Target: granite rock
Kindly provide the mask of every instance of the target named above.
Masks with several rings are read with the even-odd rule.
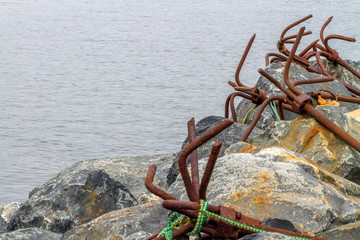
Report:
[[[140,239],[145,239],[145,238],[161,231],[167,224],[168,211],[164,209],[159,201],[150,203],[138,205],[133,207],[114,211],[103,215],[85,224],[79,226],[65,233],[62,240],[108,240],[133,239],[131,240]]]
[[[144,203],[147,201],[151,201],[152,196],[145,188],[144,182],[149,166],[153,164],[157,165],[157,172],[154,180],[154,184],[162,189],[166,190],[169,187],[167,183],[167,172],[173,161],[177,153],[170,153],[168,154],[151,155],[129,157],[107,158],[81,161],[65,169],[59,173],[59,177],[70,174],[75,171],[84,170],[96,170],[100,169],[104,171],[112,178],[117,181],[122,183],[140,203]]]
[[[273,157],[273,155],[263,152],[258,154],[250,154],[248,153],[228,155],[218,159],[208,189],[208,198],[211,204],[231,207],[239,211],[248,216],[261,220],[271,217],[277,217],[289,220],[302,232],[309,233],[314,233],[324,231],[340,225],[346,222],[355,221],[360,218],[360,203],[357,196],[354,196],[350,199],[347,195],[321,180],[314,169],[310,171],[311,165],[307,171],[293,162],[298,162],[293,155],[287,156],[283,156],[280,160]],[[187,198],[182,180],[179,176],[172,186],[169,188],[168,192],[178,198],[187,200]],[[199,169],[202,174],[205,167],[205,161],[200,161]],[[283,159],[288,159],[288,163]]]
[[[22,228],[24,229],[19,229],[15,231],[0,234],[0,239],[5,240],[20,240],[18,239],[25,240],[60,240],[62,236],[62,234],[54,233],[50,231],[39,228]]]
[[[87,222],[101,215],[114,210],[133,206],[138,203],[125,186],[119,182],[112,179],[108,174],[101,170],[81,170],[79,171],[61,175],[50,180],[38,186],[30,193],[29,198],[17,211],[7,227],[9,231],[15,230],[20,228],[37,227],[52,231],[58,233],[63,233],[76,226]]]
[[[328,239],[329,240],[337,240],[341,239],[352,240],[358,240],[360,237],[360,221],[356,221],[358,222],[355,222],[340,226],[327,231],[316,234],[316,236]]]

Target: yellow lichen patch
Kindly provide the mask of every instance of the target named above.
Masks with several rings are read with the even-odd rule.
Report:
[[[259,205],[265,204],[269,204],[274,202],[265,195],[260,195],[258,196],[254,199],[251,202],[255,204],[261,204]]]
[[[254,145],[250,144],[248,146],[240,150],[242,151],[239,152],[244,153],[252,153],[256,148]]]

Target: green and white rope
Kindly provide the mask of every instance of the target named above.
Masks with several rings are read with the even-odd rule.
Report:
[[[207,224],[210,217],[211,216],[217,219],[240,229],[244,229],[256,233],[268,232],[268,231],[249,226],[224,217],[218,215],[207,210],[208,202],[204,200],[200,200],[200,208],[198,211],[198,217],[195,226],[193,230],[187,234],[189,236],[197,234],[196,235],[200,236],[200,231],[202,226]],[[173,240],[172,235],[174,231],[191,222],[194,222],[190,218],[186,216],[181,216],[179,213],[175,212],[169,216],[168,222],[168,226],[163,229],[164,230],[157,235],[159,236],[165,236],[166,240]],[[306,240],[311,240],[311,239],[295,236],[284,234],[285,235],[295,239]]]

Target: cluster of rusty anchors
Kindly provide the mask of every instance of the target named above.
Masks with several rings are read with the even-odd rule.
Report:
[[[321,59],[321,56],[326,58],[329,61],[334,63],[339,64],[344,67],[348,70],[358,78],[360,79],[360,73],[355,70],[340,57],[337,51],[329,46],[329,40],[334,39],[342,40],[352,42],[357,41],[353,38],[348,37],[334,34],[324,37],[324,31],[327,26],[331,21],[333,17],[330,17],[323,25],[320,31],[320,39],[323,45],[318,44],[319,40],[316,40],[309,44],[302,52],[297,55],[294,55],[293,62],[300,65],[310,72],[312,72],[325,75],[326,76],[334,78],[327,71]],[[291,24],[284,29],[277,44],[278,49],[283,55],[275,53],[268,53],[265,58],[266,65],[273,62],[282,61],[287,61],[287,56],[288,58],[290,52],[285,46],[285,44],[294,43],[293,39],[298,35],[293,35],[286,37],[285,36],[288,30],[305,21],[312,17],[312,15],[309,15]],[[336,79],[340,82],[352,93],[360,97],[360,90],[343,81]],[[315,56],[320,69],[314,67],[310,65],[309,59]],[[311,30],[303,33],[303,35],[307,35],[311,34]],[[269,59],[270,57],[274,57],[270,60]]]
[[[272,99],[278,100],[281,102],[285,102],[290,104],[295,111],[301,114],[308,114],[314,118],[325,127],[331,131],[355,149],[360,152],[360,143],[354,138],[333,122],[324,116],[312,106],[312,102],[310,97],[296,88],[296,84],[294,82],[290,82],[289,77],[289,69],[294,56],[304,31],[306,27],[302,27],[299,31],[293,46],[286,63],[284,73],[284,81],[288,88],[287,88],[274,78],[262,69],[259,69],[259,73],[268,79],[276,86],[287,95],[269,97],[267,100]],[[245,133],[243,137],[247,138],[261,115],[261,111],[265,108],[269,101],[265,101],[259,108],[259,110]],[[309,83],[308,80],[299,80],[302,84]],[[280,106],[279,111],[282,112],[282,108]],[[316,82],[315,78],[311,83]],[[320,77],[318,81],[323,81]]]
[[[179,167],[189,201],[181,201],[157,187],[153,183],[156,170],[156,165],[150,165],[145,181],[145,185],[149,191],[163,199],[163,207],[181,214],[188,217],[193,220],[198,218],[202,200],[207,200],[206,192],[222,143],[218,141],[214,144],[200,183],[199,177],[197,148],[201,146],[235,122],[228,120],[224,120],[213,128],[196,139],[194,118],[188,122],[188,131],[189,143],[182,151],[179,158]],[[292,236],[295,238],[320,240],[324,238],[314,237],[306,234],[293,232],[262,225],[260,221],[244,215],[231,208],[223,206],[215,206],[208,203],[206,211],[230,221],[223,221],[216,217],[210,215],[207,222],[200,227],[200,235],[201,239],[237,239],[245,235],[257,232],[276,232]],[[189,239],[188,234],[192,232],[197,224],[193,221],[191,221],[171,231],[171,239]],[[147,239],[163,240],[168,238],[160,234],[155,234]],[[190,156],[191,177],[186,164],[188,156]],[[248,227],[245,228],[237,227],[228,223],[231,221]]]
[[[286,94],[283,95],[266,97],[262,90],[256,88],[240,87],[242,85],[238,79],[239,72],[254,39],[255,35],[250,40],[240,62],[235,78],[236,78],[237,86],[235,83],[229,82],[234,88],[240,92],[236,94],[252,94],[254,95],[244,97],[253,101],[259,98],[261,92],[264,96],[256,103],[260,105],[252,121],[249,125],[243,136],[243,141],[246,141],[261,115],[267,105],[274,101],[276,103],[279,114],[279,118],[283,121],[284,117],[283,108],[299,114],[307,114],[313,117],[324,126],[335,134],[355,149],[360,152],[360,143],[354,138],[333,122],[324,116],[312,106],[312,102],[310,97],[296,88],[297,85],[334,81],[334,77],[326,73],[327,77],[311,79],[304,79],[290,82],[289,77],[289,71],[291,63],[296,63],[303,67],[309,71],[323,74],[323,70],[316,69],[310,65],[307,59],[314,55],[323,56],[328,56],[325,51],[336,52],[328,46],[328,40],[333,38],[349,40],[345,37],[333,35],[323,38],[323,32],[331,18],[325,23],[321,30],[321,39],[325,46],[323,47],[315,41],[308,46],[298,55],[295,54],[302,37],[312,32],[305,32],[305,27],[300,28],[298,34],[287,37],[284,36],[288,30],[311,17],[312,14],[290,25],[282,32],[278,47],[282,47],[281,52],[286,56],[280,55],[267,55],[267,57],[271,56],[275,57],[271,61],[286,61],[284,73],[284,80],[286,87],[262,69],[258,72],[269,80],[282,91]],[[331,93],[321,92],[313,92],[313,96],[321,96],[325,98],[332,98],[348,102],[359,103],[360,98],[354,97],[337,96]],[[356,72],[342,60],[338,56],[331,59],[348,68],[352,73]],[[291,51],[287,50],[284,46],[285,43],[293,43]],[[355,94],[359,90],[349,85],[348,89]],[[236,121],[236,115],[234,105],[232,108],[234,121]],[[236,96],[234,93],[228,97],[227,103],[231,103],[232,96]],[[226,105],[225,117],[227,117],[227,111],[228,105]],[[355,75],[360,77],[359,72]],[[317,49],[322,49],[318,53]],[[321,58],[317,58],[320,63]],[[309,52],[310,48],[314,51]]]

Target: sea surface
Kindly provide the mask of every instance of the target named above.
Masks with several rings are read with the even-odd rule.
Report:
[[[319,38],[319,31],[322,25],[330,16],[335,16],[326,30],[326,34],[337,34],[360,38],[360,2],[353,0],[286,1],[274,0],[249,1],[239,0],[183,0],[179,1],[157,0],[98,0],[0,0],[0,204],[15,201],[25,202],[29,191],[39,184],[53,177],[64,168],[78,161],[97,158],[165,153],[178,151],[187,134],[186,123],[192,116],[197,121],[209,115],[224,115],[224,101],[233,89],[226,82],[234,79],[234,73],[243,51],[250,37],[256,32],[256,38],[241,73],[241,80],[248,85],[254,85],[259,76],[257,69],[265,66],[264,55],[269,52],[276,52],[276,44],[282,30],[290,23],[310,14],[314,17],[301,25],[314,32],[311,36],[304,37],[303,45]],[[330,44],[346,59],[360,60],[360,44],[333,40]],[[299,28],[295,28],[290,34],[295,34]]]

